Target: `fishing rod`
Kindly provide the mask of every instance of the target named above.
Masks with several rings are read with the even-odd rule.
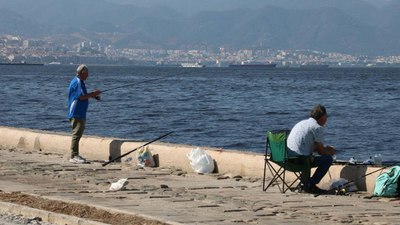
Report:
[[[388,168],[393,166],[395,165],[388,165],[381,168],[366,174],[361,176],[357,178],[344,183],[344,184],[338,186],[330,189],[330,190],[327,191],[327,193],[334,193],[337,195],[341,195],[345,193],[346,192],[345,189],[349,184],[360,180],[370,175]],[[315,194],[314,197],[317,197],[322,194]]]
[[[161,77],[159,78],[146,80],[144,81],[131,83],[120,86],[119,86],[112,88],[107,89],[100,92],[102,93],[113,90],[129,86],[132,86],[144,83],[151,82],[164,79],[168,78],[166,77]]]
[[[120,156],[110,160],[109,161],[102,164],[103,167],[129,154],[137,150],[150,144],[167,136],[173,133],[173,131],[170,132],[159,137],[144,144],[143,145],[136,148]]]

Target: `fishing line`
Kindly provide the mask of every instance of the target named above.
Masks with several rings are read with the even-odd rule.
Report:
[[[161,77],[159,78],[147,80],[140,82],[136,82],[127,84],[120,86],[119,86],[112,88],[107,89],[100,92],[100,94],[104,93],[105,92],[121,88],[125,87],[132,86],[144,83],[151,82],[159,80],[165,79],[168,77]],[[100,101],[101,99],[100,95],[98,95],[94,97],[97,101]]]
[[[156,81],[159,80],[165,79],[168,77],[159,77],[161,78],[152,79],[139,82],[129,83],[131,84],[127,84],[120,86],[116,86],[118,87],[111,88],[101,91],[101,93],[107,92],[113,90],[125,87],[132,86],[145,83],[150,82]]]

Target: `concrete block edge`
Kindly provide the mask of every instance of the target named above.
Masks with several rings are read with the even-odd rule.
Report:
[[[111,224],[100,223],[102,222],[92,221],[76,217],[47,211],[29,207],[16,204],[7,202],[0,202],[0,212],[21,215],[25,217],[40,217],[45,222],[62,225],[66,224],[73,225],[109,225]]]

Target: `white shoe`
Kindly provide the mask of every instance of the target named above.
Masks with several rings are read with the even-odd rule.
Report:
[[[75,157],[70,159],[69,162],[74,163],[85,163],[86,161],[86,159],[78,155],[76,156]]]

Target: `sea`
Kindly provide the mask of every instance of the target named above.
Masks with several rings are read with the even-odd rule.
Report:
[[[400,161],[399,148],[400,104],[400,68],[268,68],[211,68],[147,67],[89,65],[90,74],[86,82],[88,92],[95,89],[106,90],[99,101],[91,100],[88,111],[87,126],[84,134],[134,140],[149,141],[172,131],[172,135],[165,137],[162,141],[172,143],[185,144],[202,147],[214,147],[223,149],[259,153],[264,153],[267,130],[290,129],[299,121],[307,118],[312,107],[319,103],[326,107],[329,117],[325,129],[325,144],[336,146],[337,152],[336,159],[347,160],[354,156],[357,161],[363,161],[377,154],[381,154],[383,161]],[[67,117],[67,96],[68,86],[76,71],[76,65],[46,65],[42,66],[16,65],[1,65],[0,70],[0,115],[0,126],[7,126],[69,133],[70,129]]]

